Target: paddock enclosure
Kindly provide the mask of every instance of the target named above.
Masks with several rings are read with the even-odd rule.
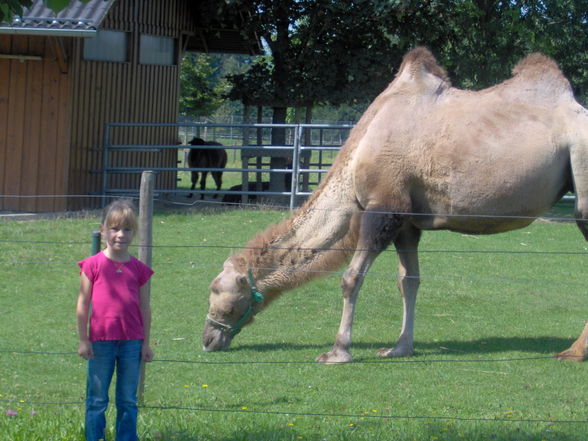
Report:
[[[348,124],[225,124],[183,122],[163,124],[157,123],[107,123],[105,127],[102,168],[95,171],[103,177],[103,183],[100,194],[105,197],[120,195],[138,195],[139,187],[125,185],[128,179],[116,179],[120,175],[136,176],[148,169],[156,172],[155,193],[162,198],[185,198],[193,192],[198,198],[218,194],[235,197],[237,201],[246,203],[248,197],[264,198],[278,205],[288,205],[292,208],[300,204],[318,186],[330,167],[353,126]],[[212,150],[221,149],[226,150],[229,160],[224,169],[190,167],[187,160],[187,154],[190,149],[189,141],[194,137],[205,138],[206,142],[215,141],[223,145],[209,145],[197,147]],[[223,171],[223,186],[220,191],[210,187],[203,191],[199,189],[192,190],[180,184],[172,188],[167,188],[163,179],[167,174],[177,175],[193,171]],[[162,144],[151,140],[143,144],[127,144],[110,140],[121,138],[113,135],[128,132],[145,133],[163,127],[174,130],[180,143]],[[161,158],[165,155],[177,155],[177,163],[170,166],[152,166],[138,155],[142,153]],[[272,144],[272,132],[282,130],[285,134],[285,145]],[[277,168],[272,161],[277,158],[282,159],[283,166]],[[117,155],[126,155],[126,161],[113,160]],[[240,191],[231,189],[235,184],[241,185]]]
[[[91,197],[100,192],[103,181],[101,174],[104,125],[109,122],[176,122],[178,113],[179,63],[184,51],[258,53],[260,49],[255,36],[247,37],[238,30],[238,23],[223,21],[223,17],[201,17],[200,3],[186,0],[92,0],[70,6],[56,15],[39,0],[35,0],[30,8],[24,10],[22,18],[14,16],[12,23],[0,23],[0,196],[0,210],[40,212],[96,208],[101,201]],[[174,144],[178,135],[168,127],[158,127],[148,131],[113,134],[113,142],[138,144],[148,142]],[[157,157],[147,151],[131,158],[124,152],[114,154],[110,159],[116,164],[138,159],[150,166],[172,167],[176,165],[176,155],[169,151]],[[120,175],[113,179],[116,185],[138,187],[137,175]],[[160,179],[163,188],[172,189],[176,183],[174,173],[163,173]],[[104,42],[109,43],[110,50],[104,50]],[[87,195],[83,199],[71,195]]]
[[[417,352],[412,359],[380,360],[374,353],[399,328],[401,300],[391,285],[395,278],[394,252],[385,252],[376,262],[365,281],[355,323],[355,363],[328,367],[313,362],[317,352],[329,348],[340,313],[339,271],[289,293],[257,317],[255,325],[244,329],[230,352],[203,353],[199,341],[210,280],[218,271],[231,249],[242,247],[253,233],[286,215],[273,209],[182,212],[170,203],[167,210],[155,212],[153,225],[152,338],[157,361],[147,365],[145,393],[139,428],[142,441],[246,440],[350,440],[485,441],[489,439],[516,441],[584,441],[588,425],[585,381],[586,363],[561,363],[550,355],[570,343],[582,328],[586,314],[586,246],[570,216],[571,206],[545,215],[554,220],[540,221],[524,230],[492,236],[471,236],[445,232],[425,233],[421,249],[423,273],[416,333]],[[2,223],[0,233],[3,252],[0,258],[0,405],[0,439],[54,439],[76,441],[82,423],[85,365],[76,353],[77,343],[74,314],[79,282],[75,262],[90,254],[90,237],[99,220],[95,215],[78,218]],[[19,414],[13,418],[5,414],[10,410]]]

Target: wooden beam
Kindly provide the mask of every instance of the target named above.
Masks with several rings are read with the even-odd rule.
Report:
[[[43,57],[41,56],[30,55],[4,54],[0,54],[0,59],[13,59],[23,61],[42,61]]]
[[[52,43],[56,56],[59,67],[62,74],[67,74],[69,71],[67,56],[64,49],[62,39],[57,37],[51,37],[50,39]]]

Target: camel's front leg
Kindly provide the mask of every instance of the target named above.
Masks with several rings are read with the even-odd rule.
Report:
[[[385,249],[397,233],[401,220],[400,216],[378,213],[364,212],[362,216],[359,238],[356,251],[342,279],[343,299],[343,310],[340,324],[332,350],[317,357],[316,361],[320,363],[331,364],[350,362],[352,357],[349,351],[352,339],[352,329],[353,319],[357,297],[365,276],[376,257]]]
[[[343,312],[333,347],[329,352],[319,355],[316,359],[317,362],[327,364],[346,363],[351,361],[351,354],[348,349],[351,345],[351,331],[353,324],[353,315],[355,311],[355,303],[365,275],[365,271],[361,272],[353,270],[353,261],[344,275],[341,283],[343,290]]]
[[[396,247],[399,261],[398,287],[403,299],[403,320],[401,333],[395,347],[393,348],[384,348],[379,351],[379,355],[383,357],[396,357],[409,356],[413,354],[414,334],[414,325],[415,309],[417,293],[420,281],[420,276],[417,249],[421,233],[420,230],[410,227],[402,230],[394,242]]]

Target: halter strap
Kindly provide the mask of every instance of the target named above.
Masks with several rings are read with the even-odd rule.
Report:
[[[244,324],[251,316],[256,314],[254,306],[264,301],[264,295],[256,288],[251,268],[249,269],[247,275],[248,281],[250,288],[251,302],[247,310],[241,318],[232,326],[220,322],[213,319],[207,314],[206,320],[209,324],[223,332],[225,332],[234,337],[236,335],[240,332]]]

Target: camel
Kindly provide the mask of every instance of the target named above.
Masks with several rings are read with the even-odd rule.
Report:
[[[494,234],[525,227],[560,200],[568,191],[575,191],[577,226],[588,241],[588,111],[575,101],[571,86],[554,61],[540,54],[531,54],[516,64],[511,78],[498,85],[479,91],[462,90],[452,87],[446,73],[428,49],[419,46],[406,54],[394,79],[369,107],[353,130],[324,181],[304,205],[287,219],[256,235],[246,247],[225,261],[223,270],[210,284],[209,308],[202,336],[204,351],[225,350],[242,327],[251,323],[254,316],[285,291],[293,289],[326,271],[335,269],[348,262],[341,281],[343,300],[342,318],[331,350],[318,356],[316,361],[326,364],[351,362],[352,326],[355,306],[364,277],[377,256],[391,244],[396,247],[399,265],[398,284],[404,306],[401,332],[395,346],[378,351],[381,357],[402,357],[413,355],[415,308],[419,279],[418,245],[422,230],[447,230],[470,234]],[[569,349],[556,355],[563,360],[585,360],[588,352],[588,328],[587,324],[583,333]]]

